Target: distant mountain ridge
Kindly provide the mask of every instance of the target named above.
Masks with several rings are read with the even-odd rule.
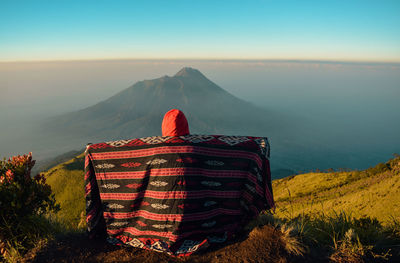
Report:
[[[67,133],[72,134],[77,133],[81,136],[89,136],[94,138],[111,140],[121,138],[159,135],[163,114],[172,108],[177,108],[183,111],[187,116],[192,133],[226,133],[234,135],[260,135],[267,136],[269,131],[276,125],[264,125],[267,121],[272,119],[268,112],[238,98],[232,95],[209,80],[198,70],[190,68],[183,68],[172,77],[166,76],[157,79],[140,81],[106,100],[84,109],[57,117],[46,124],[46,129],[60,133]]]
[[[42,145],[42,149],[47,150],[46,145],[51,145],[49,152],[56,147],[55,155],[80,149],[88,143],[161,135],[161,126],[163,115],[172,108],[177,108],[183,111],[188,119],[190,132],[194,134],[216,134],[254,136],[268,137],[271,141],[271,168],[276,171],[281,170],[277,175],[273,174],[274,178],[286,176],[304,170],[308,170],[312,167],[325,167],[330,164],[331,156],[340,156],[324,146],[316,143],[298,128],[303,125],[301,120],[280,114],[269,108],[261,108],[238,98],[223,89],[203,75],[199,70],[188,67],[184,67],[173,76],[164,76],[156,79],[140,81],[126,89],[105,100],[94,105],[88,102],[88,107],[80,110],[52,118],[41,124],[37,133],[39,138],[34,143]],[[296,140],[302,136],[302,143]],[[52,155],[45,158],[51,159]]]
[[[161,124],[163,116],[169,109],[178,108],[184,112],[188,120],[191,133],[206,134],[249,135],[266,137],[278,130],[282,130],[283,121],[272,113],[234,96],[208,79],[200,71],[186,66],[173,76],[164,76],[156,79],[140,81],[128,88],[101,102],[78,111],[58,116],[47,121],[43,126],[43,133],[52,134],[62,137],[81,148],[83,144],[90,142],[157,135],[161,135]]]

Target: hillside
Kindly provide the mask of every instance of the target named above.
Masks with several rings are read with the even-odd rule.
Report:
[[[84,175],[83,171],[84,161],[84,155],[83,153],[68,161],[58,165],[52,168],[44,174],[47,176],[47,182],[51,187],[57,201],[61,205],[61,209],[57,215],[63,223],[72,228],[77,228],[81,219],[81,214],[85,211],[84,188]]]
[[[396,217],[398,221],[400,217],[400,156],[389,161],[363,171],[336,172],[326,173],[310,173],[293,176],[273,181],[274,198],[277,204],[277,215],[281,217],[288,217],[293,218],[304,213],[309,213],[314,214],[318,212],[330,214],[344,212],[357,218],[368,217],[376,218],[383,223],[389,223]]]
[[[133,259],[145,262],[398,262],[400,255],[398,245],[400,241],[400,155],[395,158],[363,171],[334,172],[326,173],[307,173],[273,181],[273,187],[276,204],[275,214],[264,214],[247,226],[243,236],[238,236],[234,242],[206,253],[183,259],[171,258],[164,254],[133,248],[120,248],[101,242],[89,242],[82,233],[64,236],[33,252],[26,257],[26,262],[65,262],[78,261],[95,262],[99,261],[116,262],[127,262]],[[77,229],[84,209],[83,186],[83,153],[75,158],[50,169],[47,173],[48,179],[62,208],[59,218],[73,229]]]
[[[318,212],[331,213],[344,211],[357,218],[367,216],[376,218],[383,223],[390,222],[394,217],[400,218],[400,156],[363,171],[336,172],[324,173],[307,173],[272,181],[274,198],[276,202],[276,216],[281,217],[288,217],[292,218],[305,213],[314,214]],[[48,181],[62,207],[61,216],[71,225],[75,226],[79,223],[81,214],[84,210],[83,173],[83,153],[75,158],[54,167],[47,172]]]

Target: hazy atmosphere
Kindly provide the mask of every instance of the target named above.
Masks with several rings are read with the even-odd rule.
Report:
[[[199,70],[212,81],[235,96],[278,114],[289,121],[288,130],[282,132],[306,148],[302,154],[310,154],[310,151],[318,151],[325,156],[328,148],[333,156],[327,162],[304,166],[288,165],[291,169],[298,170],[337,168],[367,168],[389,158],[400,149],[400,142],[397,137],[400,132],[400,124],[397,120],[400,107],[398,100],[400,93],[400,65],[393,63],[350,63],[315,61],[254,61],[216,60],[212,61],[198,60],[114,60],[106,61],[0,63],[1,107],[1,155],[5,157],[14,154],[33,151],[37,158],[49,158],[53,153],[62,154],[62,150],[55,148],[50,145],[38,145],[33,141],[36,125],[50,117],[86,108],[106,99],[127,88],[138,81],[157,78],[166,75],[173,76],[181,67],[190,66]],[[273,157],[276,150],[273,137],[268,134],[262,135],[270,137]],[[80,150],[76,146],[67,150]]]

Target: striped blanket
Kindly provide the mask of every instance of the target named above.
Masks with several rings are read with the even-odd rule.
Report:
[[[274,206],[269,165],[269,146],[267,138],[257,137],[202,135],[187,135],[176,137],[163,137],[159,136],[108,142],[89,145],[86,150],[85,163],[85,180],[87,223],[89,236],[107,235],[109,241],[162,252],[178,256],[188,255],[213,243],[221,243],[229,239],[250,220],[255,217],[263,210],[269,209]]]

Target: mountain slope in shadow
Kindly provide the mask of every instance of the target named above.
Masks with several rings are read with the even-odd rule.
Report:
[[[242,135],[252,135],[265,136],[281,127],[281,121],[277,117],[265,110],[257,107],[234,96],[218,86],[203,75],[200,71],[190,68],[184,68],[172,77],[166,76],[157,79],[141,81],[102,102],[79,111],[63,115],[49,121],[45,126],[47,131],[63,134],[82,136],[100,140],[108,140],[124,138],[160,135],[160,128],[163,115],[172,108],[178,108],[184,112],[189,122],[191,133]]]
[[[36,133],[38,138],[32,143],[39,146],[46,159],[70,151],[80,149],[88,143],[161,135],[161,125],[164,114],[172,108],[177,108],[183,111],[188,119],[191,134],[214,134],[256,136],[268,137],[271,141],[272,157],[271,165],[273,170],[278,172],[271,175],[276,178],[295,173],[301,170],[309,170],[312,166],[323,167],[332,164],[332,158],[341,158],[339,154],[316,142],[314,138],[307,135],[307,131],[303,129],[306,125],[299,119],[277,113],[271,109],[264,109],[236,97],[212,82],[196,69],[185,67],[173,76],[164,76],[156,79],[140,81],[128,88],[101,102],[81,110],[69,113],[49,119],[43,123]]]

